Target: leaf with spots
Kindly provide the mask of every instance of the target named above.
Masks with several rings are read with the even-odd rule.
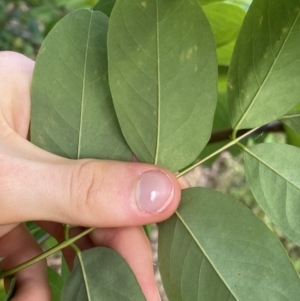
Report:
[[[228,95],[232,126],[236,129],[249,128],[260,126],[277,119],[281,117],[285,114],[299,102],[300,88],[300,54],[299,50],[300,44],[300,4],[298,0],[278,0],[274,1],[268,0],[254,0],[252,3],[243,23],[235,48],[232,59],[228,77]]]
[[[107,47],[106,43],[108,26],[108,17],[100,12],[94,12],[84,9],[75,11],[69,14],[58,23],[49,34],[43,43],[37,58],[33,77],[32,90],[31,133],[31,141],[42,148],[58,155],[73,159],[86,158],[98,158],[131,160],[131,152],[122,135],[114,110],[108,83],[107,56]]]
[[[139,1],[125,0],[118,0],[111,15],[108,39],[109,78],[114,104],[124,137],[140,161],[158,164],[168,168],[173,171],[177,171],[195,160],[210,138],[214,113],[217,100],[217,63],[214,39],[207,20],[197,0],[165,0],[155,1],[143,0]]]
[[[164,286],[170,300],[177,301],[203,300],[208,301],[264,301],[269,300],[276,301],[298,300],[300,293],[300,284],[298,276],[282,245],[265,224],[258,219],[250,210],[236,200],[219,192],[203,188],[190,188],[182,191],[182,199],[177,212],[169,219],[159,225],[158,260]]]

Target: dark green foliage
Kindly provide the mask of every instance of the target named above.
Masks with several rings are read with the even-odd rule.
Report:
[[[300,9],[298,0],[254,0],[249,9],[250,1],[205,1],[191,0],[140,0],[101,0],[92,10],[78,10],[69,14],[54,27],[43,44],[37,59],[32,88],[32,141],[44,149],[69,158],[77,159],[86,157],[130,160],[132,150],[140,161],[162,165],[175,172],[186,173],[198,156],[206,163],[211,154],[233,146],[244,154],[246,176],[254,196],[267,215],[286,235],[299,244],[300,152],[298,148],[278,143],[268,144],[262,139],[252,139],[252,147],[242,144],[238,137],[238,130],[247,129],[248,133],[258,126],[256,137],[274,121],[280,120],[299,134],[299,108],[295,107],[299,102],[300,56],[299,52],[300,30]],[[299,300],[300,284],[296,271],[280,242],[266,225],[254,216],[243,204],[219,192],[202,188],[190,188],[183,191],[181,203],[176,213],[168,220],[160,224],[159,251],[159,265],[166,291],[171,301],[195,300],[216,301],[264,301]],[[102,248],[78,253],[75,268],[69,277],[63,290],[63,300],[144,300],[134,276],[122,258],[112,251]],[[207,144],[212,132],[231,130],[223,142],[211,146]]]

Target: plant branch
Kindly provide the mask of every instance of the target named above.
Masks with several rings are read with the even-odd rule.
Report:
[[[230,140],[230,136],[232,136],[233,129],[229,128],[228,128],[213,132],[210,139],[208,143],[210,144],[223,141]],[[276,121],[269,124],[258,129],[257,133],[269,132],[267,133],[276,132],[284,132],[284,128],[281,122],[277,121]],[[237,131],[237,137],[239,137],[249,132],[249,129],[244,129]],[[251,135],[256,134],[254,131]]]
[[[77,240],[94,230],[94,228],[89,228],[78,234],[66,241],[64,241],[45,252],[25,262],[6,271],[1,272],[0,275],[0,279],[7,277],[14,274],[23,269],[28,267],[49,256],[72,244]]]
[[[67,224],[65,224],[64,229],[64,235],[65,241],[68,241],[70,238],[70,230],[71,226]],[[73,249],[77,255],[81,252],[79,248],[77,247],[75,243],[71,243],[70,245]]]
[[[232,146],[239,142],[241,140],[260,129],[260,127],[258,127],[248,131],[243,135],[233,140],[227,144],[210,155],[200,161],[197,162],[191,166],[177,174],[175,178],[179,178],[196,167],[220,153]]]

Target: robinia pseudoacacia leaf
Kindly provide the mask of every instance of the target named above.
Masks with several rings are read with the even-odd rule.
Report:
[[[164,286],[171,301],[207,300],[220,301],[237,301],[298,300],[300,293],[300,285],[299,278],[291,262],[279,241],[268,228],[247,208],[236,200],[219,192],[198,187],[183,190],[181,202],[177,212],[169,219],[159,225],[158,261]]]
[[[94,12],[83,9],[70,13],[57,24],[49,34],[43,43],[36,61],[33,78],[32,89],[31,134],[31,141],[42,148],[61,156],[74,159],[87,158],[97,158],[131,160],[131,152],[122,135],[114,110],[108,83],[107,68],[107,47],[106,43],[108,26],[108,17],[100,12]]]
[[[207,20],[197,0],[178,0],[144,1],[118,0],[111,15],[108,38],[109,78],[114,104],[124,137],[139,160],[144,162],[153,163],[166,167],[173,171],[177,171],[195,160],[210,138],[214,113],[217,100],[217,63],[214,39]]]
[[[231,63],[228,78],[228,96],[232,127],[239,129],[257,127],[268,123],[281,117],[299,102],[300,88],[299,82],[300,80],[300,56],[299,52],[300,42],[300,12],[298,0],[278,0],[274,1],[266,0],[253,0],[253,1],[243,23],[239,36],[237,40]]]

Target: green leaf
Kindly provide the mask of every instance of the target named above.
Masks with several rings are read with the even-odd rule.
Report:
[[[5,300],[6,296],[6,294],[4,286],[4,281],[2,278],[0,281],[0,299],[1,301]]]
[[[61,278],[63,279],[64,283],[68,278],[70,274],[70,271],[66,261],[64,257],[62,257],[61,272]]]
[[[212,3],[218,2],[219,3],[226,3],[235,5],[241,8],[246,11],[247,11],[252,1],[253,0],[199,0],[199,1],[202,6],[211,4]]]
[[[40,240],[44,238],[46,236],[48,236],[47,232],[46,232],[34,222],[30,221],[29,222],[25,222],[27,223],[25,224],[27,228],[28,229],[35,240],[36,241],[39,243],[40,243]]]
[[[80,258],[76,258],[73,270],[63,290],[62,301],[86,301],[117,301],[121,300],[128,301],[146,301],[134,275],[127,263],[118,253],[110,249],[102,247],[98,247],[84,251],[80,254]]]
[[[300,153],[299,148],[293,146],[282,144],[260,144],[250,148],[246,148],[244,154],[246,176],[253,194],[259,204],[274,224],[296,243],[300,246],[300,224],[299,220],[300,210],[300,179],[299,175]]]
[[[275,1],[263,0],[254,0],[246,16],[236,44],[231,63],[228,79],[228,95],[232,126],[237,129],[257,127],[279,118],[285,114],[299,102],[300,87],[299,83],[300,79],[300,55],[298,50],[300,46],[300,17],[299,0],[279,0]]]
[[[108,17],[100,12],[94,12],[87,10],[78,10],[71,13],[59,22],[49,34],[42,45],[35,65],[32,88],[31,137],[31,141],[40,147],[61,156],[74,159],[85,158],[99,158],[131,160],[131,152],[122,136],[113,107],[107,77],[107,48],[106,44],[108,25]]]
[[[14,277],[10,279],[9,289],[4,300],[5,301],[7,301],[12,300],[12,299],[14,296],[16,284],[16,279],[17,281],[16,277]]]
[[[252,1],[253,0],[226,0],[225,3],[227,3],[235,5],[241,8],[246,11],[248,10],[250,5],[251,5]]]
[[[218,64],[222,66],[229,66],[232,56],[234,48],[236,42],[235,40],[227,44],[217,48],[217,50]]]
[[[290,113],[282,117],[280,120],[282,122],[286,125],[288,126],[299,134],[300,134],[300,111],[297,111]]]
[[[57,272],[52,269],[53,268],[48,267],[47,269],[48,281],[49,284],[51,289],[52,294],[52,298],[51,301],[60,301],[61,299],[61,294],[64,284],[64,283],[63,279],[59,276]]]
[[[181,203],[176,214],[166,221],[159,225],[159,239],[158,260],[164,286],[170,300],[174,301],[191,300],[235,301],[298,300],[300,293],[300,283],[296,272],[284,249],[278,240],[273,234],[249,209],[230,197],[219,192],[198,187],[183,190]]]
[[[115,4],[116,0],[101,0],[94,6],[93,10],[96,11],[100,11],[104,13],[109,17]]]
[[[213,3],[203,7],[203,10],[211,26],[216,42],[217,48],[227,44],[235,40],[236,39],[244,18],[245,16],[245,11],[238,7],[234,5],[225,3]]]
[[[199,0],[199,1],[202,6],[211,4],[212,3],[218,2],[222,2],[226,0]]]
[[[96,1],[97,0],[67,0],[69,1],[63,0],[55,0],[56,3],[62,6],[64,6],[68,8],[69,9],[87,8],[89,8],[94,5],[95,5]]]
[[[289,127],[285,125],[283,125],[286,136],[286,143],[292,145],[299,147],[300,147],[300,135],[295,131]]]
[[[192,162],[204,147],[209,139],[217,97],[217,66],[214,40],[206,18],[197,0],[151,1],[144,1],[118,0],[111,15],[108,39],[109,77],[111,90],[117,115],[125,138],[138,159],[143,162],[153,163],[164,166],[174,171],[178,170]]]

